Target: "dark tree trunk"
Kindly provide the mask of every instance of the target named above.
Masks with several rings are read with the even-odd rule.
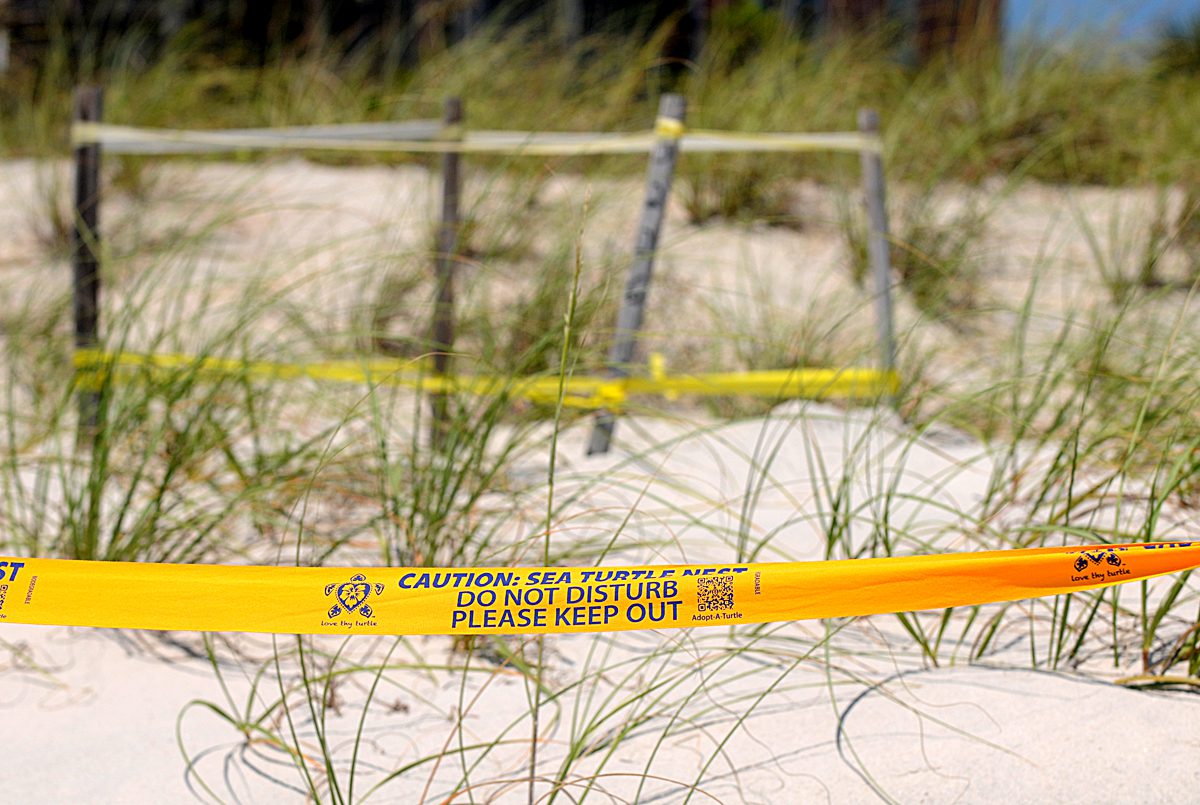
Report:
[[[1000,44],[1003,7],[1003,0],[917,0],[916,49],[919,62],[923,64],[941,55],[969,58]]]
[[[825,0],[825,10],[829,28],[835,36],[860,35],[875,29],[883,22],[886,16],[887,6],[886,0]]]

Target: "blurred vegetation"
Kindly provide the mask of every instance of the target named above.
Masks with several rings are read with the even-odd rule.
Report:
[[[1193,122],[1200,110],[1198,24],[1165,32],[1153,59],[1138,59],[1120,45],[1017,44],[1004,53],[975,48],[971,58],[949,56],[919,69],[907,66],[886,31],[854,40],[799,37],[772,13],[735,7],[717,16],[699,63],[664,58],[674,27],[589,36],[568,50],[535,25],[488,29],[408,70],[380,70],[379,45],[360,40],[353,46],[329,39],[261,61],[222,54],[211,32],[186,28],[148,62],[138,41],[110,45],[102,56],[80,67],[63,46],[51,44],[38,69],[18,69],[0,81],[0,147],[15,155],[66,150],[71,86],[82,77],[107,86],[107,120],[129,124],[181,127],[254,126],[436,117],[442,97],[456,93],[467,99],[468,122],[473,126],[554,130],[626,130],[647,128],[661,91],[685,92],[692,126],[741,130],[843,130],[852,127],[858,107],[877,107],[883,116],[889,172],[898,179],[952,178],[969,182],[1016,171],[1050,182],[1123,184],[1183,171],[1194,162],[1200,139]],[[830,178],[854,164],[851,159],[803,158],[756,160],[754,177],[713,175],[700,160],[686,168],[698,221],[748,206],[778,217],[781,194],[772,183],[797,177]],[[614,159],[618,170],[641,171],[636,160]]]
[[[1154,55],[1154,63],[1164,75],[1200,76],[1200,14],[1195,14],[1186,20],[1171,24],[1162,31],[1156,44]]]

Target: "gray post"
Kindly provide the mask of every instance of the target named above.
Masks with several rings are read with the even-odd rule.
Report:
[[[881,368],[886,371],[895,370],[896,352],[894,336],[889,234],[885,200],[885,184],[881,153],[864,149],[861,153],[864,192],[868,219],[868,259],[873,280],[877,335],[879,344]],[[863,108],[858,115],[859,131],[864,134],[878,136],[880,132],[880,120],[877,111]]]
[[[636,236],[634,261],[629,272],[617,320],[614,340],[609,350],[607,374],[611,377],[628,377],[644,316],[645,302],[651,280],[660,231],[663,223],[679,147],[678,135],[668,134],[659,137],[652,150],[647,171],[646,190],[641,218]],[[588,455],[607,453],[615,427],[615,415],[603,409],[597,415],[587,451]],[[682,95],[668,94],[660,98],[659,119],[678,122],[681,126],[685,116],[686,102]]]
[[[100,235],[99,224],[101,150],[98,143],[79,145],[75,150],[75,190],[72,238],[74,344],[76,349],[95,347],[98,342],[100,281],[99,268]],[[75,120],[81,122],[100,122],[102,115],[102,90],[98,87],[80,87],[75,92]],[[82,390],[78,396],[81,431],[95,431],[99,408],[99,396],[95,390]]]
[[[558,0],[558,10],[560,35],[564,45],[573,46],[583,37],[585,24],[584,13],[584,6],[582,0]]]
[[[448,151],[442,158],[442,201],[435,256],[435,299],[431,329],[434,375],[441,376],[448,374],[450,369],[450,354],[455,341],[454,280],[460,231],[460,154]],[[431,435],[434,445],[440,444],[448,420],[447,395],[435,394],[431,398],[432,416]],[[462,99],[455,97],[445,100],[443,121],[448,135],[457,136],[457,129],[464,119]]]

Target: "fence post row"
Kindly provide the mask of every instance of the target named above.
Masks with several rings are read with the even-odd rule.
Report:
[[[864,148],[861,152],[862,178],[868,221],[868,259],[873,282],[876,326],[880,352],[880,368],[886,372],[893,372],[896,364],[896,352],[894,335],[889,238],[882,156],[878,151]],[[860,132],[877,138],[880,133],[880,119],[876,110],[862,109],[857,117]]]
[[[635,244],[634,260],[629,272],[617,320],[614,339],[609,351],[607,373],[609,377],[627,377],[633,359],[644,317],[645,303],[653,271],[654,261],[667,204],[679,148],[679,138],[685,116],[686,102],[682,95],[666,94],[660,100],[658,120],[676,122],[680,131],[660,133],[651,153],[647,173],[645,198]],[[587,451],[587,455],[602,454],[608,451],[615,428],[615,414],[602,409],[596,416]]]
[[[99,225],[101,148],[99,143],[79,144],[74,151],[75,186],[72,235],[74,345],[76,349],[94,348],[98,343],[100,282],[99,259],[101,244]],[[79,122],[101,122],[103,90],[99,87],[78,87],[75,94],[74,119]],[[93,389],[81,389],[78,393],[80,433],[86,435],[88,443],[95,435],[99,409],[99,393]]]
[[[678,153],[687,101],[678,94],[667,94],[660,99],[658,119],[678,124],[678,131],[661,132],[650,153],[643,208],[635,240],[634,258],[627,279],[607,360],[606,376],[614,378],[627,377],[634,358]],[[101,146],[98,142],[79,144],[75,149],[75,193],[72,238],[74,344],[77,351],[98,345],[101,236],[99,226]],[[461,156],[454,151],[442,155],[442,201],[435,256],[435,301],[431,327],[434,374],[449,376],[455,335],[454,307],[455,279],[460,234]],[[896,366],[888,228],[882,157],[877,150],[864,149],[861,154],[864,193],[868,218],[868,254],[874,289],[875,316],[882,370],[892,372]],[[80,87],[76,89],[74,117],[77,122],[101,122],[103,91],[98,87]],[[589,455],[607,452],[615,429],[615,412],[603,409],[597,413],[587,451]],[[81,433],[95,432],[99,410],[99,393],[93,389],[77,390]],[[459,138],[465,112],[460,98],[448,98],[444,104],[444,137]],[[443,437],[449,413],[447,394],[432,394],[432,434],[435,444]],[[878,137],[881,125],[876,111],[863,109],[858,116],[859,132]]]
[[[455,285],[454,281],[460,233],[460,155],[456,152],[446,152],[442,158],[442,201],[435,256],[435,299],[431,330],[434,374],[443,377],[450,373],[451,353],[455,339]],[[431,398],[432,415],[431,438],[435,446],[442,442],[448,423],[448,395],[435,393]],[[443,120],[445,137],[460,138],[464,114],[461,98],[453,97],[445,100]]]

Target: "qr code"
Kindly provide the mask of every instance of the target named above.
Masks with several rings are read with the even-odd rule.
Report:
[[[697,611],[701,612],[733,609],[734,605],[734,580],[732,575],[717,575],[719,576],[698,577],[698,594]]]

